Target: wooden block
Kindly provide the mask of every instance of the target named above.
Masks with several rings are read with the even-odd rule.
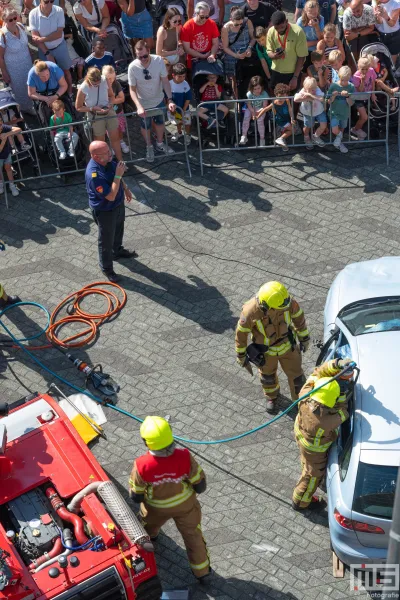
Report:
[[[343,578],[344,576],[344,564],[337,556],[333,550],[332,552],[332,561],[333,573],[333,577],[338,578]]]

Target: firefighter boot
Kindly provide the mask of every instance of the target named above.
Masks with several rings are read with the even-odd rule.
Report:
[[[303,508],[298,504],[293,501],[291,505],[292,509],[299,512],[303,512],[307,510],[314,511],[312,512],[317,512],[326,508],[327,504],[325,500],[321,497],[316,496],[312,496],[312,499],[309,505]]]
[[[21,302],[21,300],[19,296],[11,296],[6,294],[3,289],[3,293],[0,297],[0,309],[10,305],[15,304],[19,302]]]
[[[277,410],[276,403],[276,399],[272,399],[267,396],[266,397],[266,409],[267,413],[272,414],[276,414]]]

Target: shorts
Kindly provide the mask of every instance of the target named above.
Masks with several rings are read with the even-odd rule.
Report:
[[[124,116],[123,112],[117,114],[118,124],[118,130],[122,132],[122,133],[126,132],[127,127],[125,115]]]
[[[72,59],[72,67],[74,67],[80,65],[84,66],[85,65],[85,61],[82,57],[78,57],[74,59]]]
[[[136,13],[131,16],[127,16],[126,13],[122,13],[121,18],[121,25],[124,36],[128,39],[132,39],[139,38],[137,39],[153,38],[153,24],[152,17],[146,8],[143,12]]]
[[[387,33],[379,33],[380,41],[385,44],[389,51],[391,55],[396,55],[400,53],[400,29],[395,32]]]
[[[156,125],[162,125],[166,122],[164,116],[166,107],[164,102],[162,101],[155,107],[146,110],[146,117],[140,119],[141,121],[141,128],[144,129],[150,130],[152,121]],[[150,113],[148,117],[147,113]]]
[[[356,108],[363,108],[367,109],[368,107],[368,100],[355,100],[354,104]]]
[[[92,129],[94,136],[99,137],[104,137],[106,134],[106,132],[111,133],[118,130],[118,118],[117,120],[115,110],[111,109],[106,117],[99,115],[98,118],[95,118],[90,121]]]
[[[64,39],[57,47],[52,49],[48,49],[50,53],[54,58],[57,65],[64,71],[68,71],[72,66],[72,62],[68,51],[68,47]],[[44,61],[48,60],[48,57],[45,56],[41,49],[38,49],[38,54],[40,59]]]
[[[287,124],[280,124],[276,123],[275,128],[275,132],[277,137],[280,137],[292,124],[289,122],[285,123]]]
[[[335,117],[332,116],[331,119],[331,128],[338,127],[344,130],[347,126],[348,122],[348,118],[344,119],[339,119]]]
[[[5,159],[0,159],[0,170],[2,169],[4,165],[7,165],[12,163],[11,152],[10,153]]]
[[[315,122],[316,122],[320,123],[318,124],[327,123],[327,117],[325,112],[323,112],[318,115],[313,116],[307,115],[303,115],[304,119],[304,127],[311,128],[314,126]]]

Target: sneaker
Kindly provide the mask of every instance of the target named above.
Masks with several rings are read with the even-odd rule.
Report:
[[[154,149],[152,145],[151,146],[147,146],[146,151],[146,161],[149,163],[153,163],[154,161]]]
[[[4,194],[4,183],[2,180],[0,183],[0,194]]]
[[[68,156],[70,157],[74,157],[75,155],[74,148],[70,148],[68,152]]]
[[[124,154],[128,154],[130,151],[129,146],[122,140],[120,143],[121,149]]]
[[[361,129],[357,129],[353,128],[351,129],[351,133],[357,137],[359,139],[363,139],[367,138],[367,134]]]
[[[334,147],[339,148],[342,142],[342,133],[339,133],[335,138],[335,140],[333,142]]]
[[[265,147],[266,143],[264,138],[260,138],[259,142],[259,146],[261,147]]]
[[[26,142],[25,142],[21,144],[21,149],[24,150],[29,150],[31,148],[31,144],[30,144]]]
[[[177,142],[183,134],[178,132],[177,132],[171,136],[171,142]]]
[[[286,150],[287,150],[287,144],[284,138],[280,137],[275,140],[275,143],[280,146]]]
[[[19,195],[19,191],[15,184],[10,182],[9,185],[10,190],[13,196],[15,197]]]
[[[220,119],[219,121],[218,119],[218,124],[219,128],[224,128],[222,129],[226,128],[226,125],[224,119]]]
[[[216,119],[210,117],[207,121],[207,129],[211,129],[211,128],[215,127],[216,121]]]
[[[315,134],[312,135],[312,140],[314,143],[315,144],[321,147],[325,146],[325,142],[318,136]]]
[[[306,146],[306,148],[310,150],[313,149],[313,145],[310,137],[304,137],[304,141]]]
[[[184,134],[184,140],[185,138],[186,145],[190,145],[192,140],[191,136],[192,135],[184,133],[186,134]]]
[[[59,156],[60,161],[61,160],[65,160],[67,156],[66,152],[64,151],[65,152],[61,152]]]
[[[239,142],[239,145],[246,145],[248,141],[248,140],[247,136],[242,135]]]
[[[339,145],[339,149],[341,153],[346,153],[348,152],[348,148],[342,143]]]
[[[159,152],[163,152],[168,155],[171,155],[175,153],[173,149],[169,147],[163,141],[160,145],[157,141],[156,146],[156,150]]]

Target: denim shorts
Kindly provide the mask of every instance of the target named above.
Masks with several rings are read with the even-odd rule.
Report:
[[[5,164],[11,164],[12,162],[11,153],[4,159],[0,159],[0,170],[2,169]]]
[[[146,109],[146,116],[143,118],[141,118],[141,128],[144,129],[150,130],[152,120],[155,125],[162,125],[165,121],[165,110],[166,106],[163,101],[158,105],[150,109]],[[150,114],[154,111],[156,111],[155,115]]]
[[[49,49],[50,54],[54,57],[56,63],[64,72],[70,69],[72,65],[72,62],[68,52],[68,48],[66,43],[64,39],[57,47],[53,49]],[[44,61],[47,61],[48,59],[40,49],[38,51],[39,58]]]
[[[316,122],[320,123],[318,124],[327,123],[327,117],[325,112],[323,112],[318,115],[313,116],[307,115],[303,115],[304,119],[304,127],[308,128],[312,128]]]
[[[344,119],[339,119],[335,117],[331,117],[331,128],[338,127],[344,130],[347,126],[348,122],[348,118]]]
[[[137,38],[142,39],[149,38],[153,38],[153,24],[152,17],[146,8],[142,12],[133,14],[132,16],[128,16],[123,12],[121,16],[121,24],[124,36],[128,39],[133,39]]]

